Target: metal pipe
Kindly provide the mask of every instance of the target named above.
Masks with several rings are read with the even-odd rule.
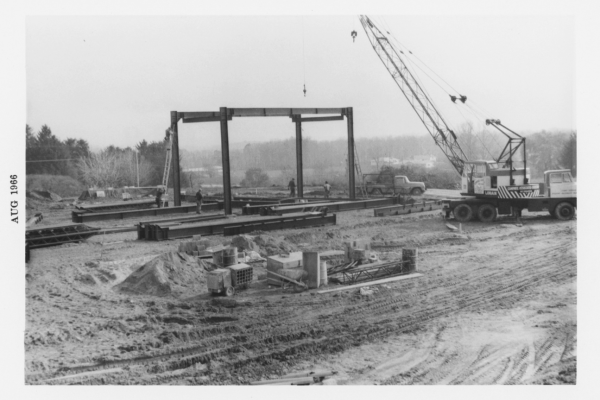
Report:
[[[300,117],[299,115],[295,120],[296,126],[296,150],[297,172],[297,197],[302,198],[303,196],[303,174],[302,137],[302,131]]]
[[[229,152],[228,127],[228,111],[227,107],[220,107],[221,144],[223,174],[223,183],[224,205],[224,212],[227,216],[232,214],[231,196],[231,184],[230,173]]]
[[[174,206],[181,206],[181,201],[180,194],[181,190],[180,185],[179,155],[178,136],[178,122],[177,111],[171,111],[171,124],[173,133],[172,146],[171,150],[172,154],[172,169],[173,181],[174,201],[173,199]]]
[[[356,199],[355,188],[355,173],[354,146],[353,119],[353,108],[349,106],[346,110],[347,123],[348,137],[348,164],[349,186],[349,197],[352,201]]]

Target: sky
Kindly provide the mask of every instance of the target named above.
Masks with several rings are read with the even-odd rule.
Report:
[[[133,146],[142,140],[160,140],[170,122],[170,111],[216,111],[221,107],[354,107],[355,138],[407,135],[429,135],[372,48],[356,15],[318,15],[256,16],[27,16],[26,24],[26,121],[36,132],[45,123],[61,140],[70,137],[86,139],[95,150],[111,145],[123,147]],[[482,129],[485,118],[496,118],[517,132],[576,129],[575,110],[575,18],[568,15],[521,16],[517,15],[372,15],[374,22],[413,54],[407,64],[419,78],[451,128],[458,130],[467,120]],[[234,143],[284,139],[294,136],[295,129],[289,118],[237,118],[230,122],[230,141]],[[197,124],[179,124],[180,146],[190,150],[219,147],[219,123]],[[331,140],[346,137],[346,121],[304,124],[304,136],[318,140]],[[451,103],[446,82],[459,93],[467,96],[470,107]],[[350,34],[353,29],[358,33],[354,43]]]

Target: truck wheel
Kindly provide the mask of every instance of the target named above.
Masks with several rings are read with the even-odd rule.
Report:
[[[574,208],[570,203],[566,202],[560,202],[556,207],[554,212],[557,219],[562,220],[569,220],[573,218],[575,214],[575,210]]]
[[[418,188],[413,188],[411,192],[412,195],[419,196],[423,193],[422,189]]]
[[[471,207],[467,204],[461,204],[454,208],[453,212],[456,220],[460,222],[467,222],[471,220],[473,216],[473,211]]]
[[[495,220],[497,215],[497,213],[496,209],[493,205],[489,204],[484,204],[480,206],[479,207],[478,212],[477,214],[480,221],[485,222],[491,222]]]
[[[234,295],[235,294],[235,290],[234,287],[230,286],[226,288],[225,292],[225,296],[229,297]]]

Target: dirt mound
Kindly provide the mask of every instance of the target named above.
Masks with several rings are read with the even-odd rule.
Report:
[[[261,234],[254,238],[254,243],[258,245],[260,249],[259,251],[260,255],[264,257],[284,253],[288,253],[292,252],[297,251],[297,246],[289,243],[282,237],[275,238],[275,237],[269,235],[265,235]]]
[[[136,270],[131,274],[121,283],[113,287],[116,292],[130,294],[141,294],[155,296],[166,296],[171,295],[178,296],[192,289],[193,293],[198,294],[201,292],[206,292],[206,282],[205,271],[194,258],[186,256],[185,254],[172,252],[163,254],[151,260]]]
[[[231,245],[237,247],[239,251],[254,251],[259,252],[260,250],[258,245],[254,241],[252,237],[247,235],[240,235],[238,236],[234,236],[232,239]]]
[[[55,193],[45,190],[29,190],[31,191],[26,191],[26,197],[32,198],[37,200],[48,201],[61,201],[62,199],[60,196]]]

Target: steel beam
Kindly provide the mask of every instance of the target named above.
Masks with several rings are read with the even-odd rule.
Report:
[[[72,221],[76,223],[82,223],[95,221],[108,220],[123,219],[147,216],[153,216],[188,213],[196,212],[196,205],[191,206],[168,207],[162,208],[154,208],[138,210],[121,211],[101,213],[82,213],[72,212]],[[203,210],[210,211],[218,210],[222,207],[222,203],[211,203],[209,204],[203,204]]]
[[[183,217],[168,219],[164,219],[140,222],[134,227],[137,229],[138,236],[138,240],[146,239],[152,237],[149,233],[153,225],[163,224],[163,226],[173,226],[188,223],[197,223],[212,220],[223,219],[227,216],[219,214],[220,215],[204,216]]]
[[[348,137],[348,163],[349,185],[349,196],[351,200],[356,200],[355,185],[355,171],[354,148],[355,144],[354,143],[353,120],[353,108],[349,106],[346,110],[347,123]]]
[[[101,212],[123,210],[140,209],[147,208],[156,204],[156,202],[153,198],[149,200],[143,200],[125,201],[121,202],[104,204],[96,205],[87,205],[83,204],[75,207],[83,212]]]
[[[261,214],[265,215],[281,215],[289,213],[307,212],[311,211],[318,212],[327,207],[328,212],[337,212],[384,207],[395,203],[395,198],[382,198],[380,199],[374,199],[353,201],[333,202],[311,203],[301,203],[292,205],[272,206],[263,206],[264,210]]]
[[[292,117],[293,121],[294,122],[298,121],[303,122],[317,122],[332,121],[336,121],[343,120],[345,116],[341,115],[340,116],[324,117],[313,117],[301,118],[300,116],[296,116]]]
[[[222,162],[223,172],[224,208],[224,212],[227,216],[232,214],[231,196],[231,184],[230,171],[229,150],[228,125],[228,111],[227,107],[221,107],[220,110],[221,143]]]
[[[223,230],[223,235],[226,236],[238,235],[258,231],[266,231],[308,227],[332,225],[336,225],[336,214],[312,218],[294,218],[289,220],[281,221],[250,222],[246,224],[226,227]]]
[[[178,115],[177,111],[171,111],[171,123],[173,135],[172,144],[171,154],[172,168],[172,176],[174,196],[174,206],[181,206],[180,189],[179,149],[178,140]]]
[[[258,226],[262,223],[268,222],[273,223],[284,223],[275,229],[287,229],[297,227],[306,226],[309,222],[300,222],[303,220],[311,220],[310,226],[316,226],[328,224],[335,224],[335,214],[327,216],[319,214],[296,214],[283,217],[270,217],[254,218],[244,221],[233,221],[229,219],[226,221],[220,221],[215,223],[187,224],[175,226],[168,224],[146,225],[146,240],[163,240],[187,237],[198,235],[210,235],[223,234],[225,229],[231,227]]]
[[[297,196],[301,199],[303,196],[303,163],[302,156],[303,158],[302,151],[302,131],[300,119],[296,119],[295,126],[296,124],[296,151],[297,173]]]
[[[378,216],[401,215],[406,214],[423,212],[435,210],[444,208],[441,200],[439,201],[434,201],[424,202],[409,204],[389,206],[388,207],[376,208],[374,211],[374,216]]]

